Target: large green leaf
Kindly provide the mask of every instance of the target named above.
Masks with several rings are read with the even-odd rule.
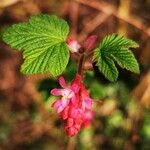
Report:
[[[103,73],[105,77],[111,81],[116,81],[118,77],[118,72],[114,62],[115,60],[121,67],[131,71],[135,73],[139,73],[139,66],[133,54],[129,49],[130,48],[134,48],[138,47],[138,44],[135,42],[122,36],[116,35],[117,34],[113,34],[105,37],[102,41],[99,46],[99,48],[96,48],[94,52],[94,61],[97,62],[96,64],[101,72]]]
[[[31,17],[28,23],[22,23],[13,25],[6,30],[3,35],[3,40],[13,48],[15,48],[18,50],[22,50],[23,52],[23,58],[25,59],[24,63],[21,68],[21,71],[26,74],[45,73],[50,73],[55,76],[56,76],[62,73],[66,67],[69,59],[69,51],[65,42],[69,31],[69,28],[67,22],[54,16],[44,15],[37,15]]]

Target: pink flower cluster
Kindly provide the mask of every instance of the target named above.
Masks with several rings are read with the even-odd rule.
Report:
[[[51,94],[56,96],[60,96],[62,97],[58,100],[54,102],[52,106],[56,109],[57,113],[59,113],[60,117],[61,117],[65,124],[65,130],[68,136],[71,136],[69,137],[76,135],[80,130],[80,128],[89,126],[93,117],[92,105],[92,101],[87,90],[82,82],[82,80],[81,76],[77,74],[75,78],[71,83],[71,85],[67,86],[65,81],[63,77],[61,77],[59,78],[59,82],[62,88],[63,89],[53,89],[51,92]]]

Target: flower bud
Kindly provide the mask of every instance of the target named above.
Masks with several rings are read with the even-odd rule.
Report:
[[[71,38],[68,38],[67,40],[67,44],[69,48],[72,53],[77,52],[78,52],[79,48],[80,50],[81,45],[75,40]]]
[[[84,43],[84,47],[86,51],[90,51],[94,48],[97,38],[97,36],[96,35],[92,35],[88,37]]]

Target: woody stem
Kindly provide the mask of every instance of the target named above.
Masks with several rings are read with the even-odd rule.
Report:
[[[83,67],[84,63],[85,55],[86,54],[82,53],[79,60],[78,67],[78,74],[82,76],[83,71]]]

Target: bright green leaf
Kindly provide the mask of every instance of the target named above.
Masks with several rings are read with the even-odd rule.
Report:
[[[121,67],[131,71],[135,73],[139,73],[140,71],[139,72],[139,67],[138,63],[133,54],[130,50],[126,49],[123,49],[123,47],[119,53],[113,52],[112,51],[112,55],[117,62]]]
[[[23,52],[23,58],[25,59],[24,63],[21,68],[21,71],[26,74],[45,73],[50,73],[55,76],[56,76],[62,73],[66,67],[68,63],[69,57],[69,51],[65,42],[69,31],[69,28],[67,22],[54,16],[44,15],[39,15],[31,17],[28,23],[24,23],[16,24],[8,28],[3,35],[3,40],[13,48],[24,51]]]
[[[95,49],[94,54],[94,61],[97,62],[96,64],[101,72],[102,72],[107,79],[111,81],[116,81],[118,77],[118,72],[114,62],[116,61],[121,67],[136,73],[139,73],[139,67],[138,63],[133,54],[129,49],[130,48],[134,48],[138,47],[138,44],[135,42],[122,36],[114,34],[113,34],[105,37],[102,41],[99,46],[99,48]]]

